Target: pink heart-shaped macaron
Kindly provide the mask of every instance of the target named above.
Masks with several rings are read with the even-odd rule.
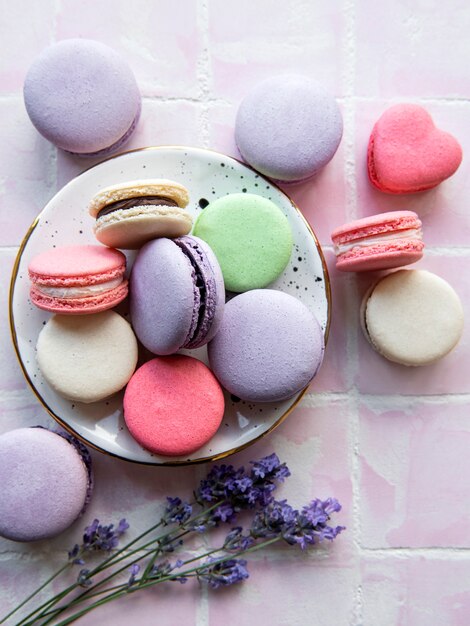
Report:
[[[369,142],[368,151],[368,171],[370,180],[375,187],[386,193],[399,194],[413,193],[433,188],[452,175],[460,165],[462,158],[462,148],[452,135],[437,128],[428,112],[420,106],[411,104],[398,104],[385,111],[374,126]]]

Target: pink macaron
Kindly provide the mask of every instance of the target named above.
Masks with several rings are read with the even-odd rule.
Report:
[[[28,270],[31,282],[30,299],[39,308],[58,314],[83,314],[96,313],[114,307],[126,297],[128,292],[128,284],[124,276],[126,268],[126,257],[121,251],[101,246],[88,245],[53,248],[33,258],[29,265]]]
[[[397,211],[379,214],[361,219],[344,225],[333,232],[331,236],[335,249],[337,269],[343,271],[372,271],[389,269],[406,265],[416,262],[423,257],[424,244],[422,240],[421,222],[417,214],[411,211]]]
[[[431,116],[423,107],[412,104],[398,104],[387,109],[375,124],[369,140],[367,161],[369,178],[372,184],[381,191],[392,194],[406,194],[420,192],[437,186],[456,171],[462,160],[462,148],[452,135],[437,128]]]
[[[169,456],[187,455],[199,449],[213,437],[220,425],[224,412],[224,397],[222,389],[214,375],[205,364],[194,358],[184,355],[161,356],[147,362],[136,371],[127,385],[124,398],[124,418],[131,435],[146,449],[159,454]]]

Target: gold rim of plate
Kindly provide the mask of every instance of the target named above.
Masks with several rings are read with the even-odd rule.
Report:
[[[33,392],[41,404],[51,417],[63,428],[86,445],[109,456],[141,465],[168,466],[181,466],[198,464],[217,461],[243,450],[268,435],[283,422],[299,403],[307,391],[308,386],[300,392],[289,408],[264,432],[245,443],[220,453],[191,460],[179,461],[150,462],[132,459],[110,452],[91,442],[79,434],[50,408],[33,383],[23,362],[19,349],[13,311],[13,296],[19,267],[23,253],[30,238],[39,222],[44,211],[43,209],[30,226],[20,245],[14,264],[11,277],[9,291],[9,319],[10,331],[16,355],[24,376]],[[276,184],[240,160],[217,151],[196,147],[172,145],[152,146],[125,151],[109,157],[87,168],[68,182],[65,186],[88,171],[104,162],[115,159],[127,154],[146,151],[175,149],[180,150],[196,150],[222,156],[227,159],[232,160],[255,172],[270,185],[275,188],[288,198],[292,206],[301,218],[313,239],[322,264],[327,302],[327,322],[325,330],[325,347],[328,341],[331,319],[331,289],[327,265],[319,242],[312,228],[298,207],[286,192]]]

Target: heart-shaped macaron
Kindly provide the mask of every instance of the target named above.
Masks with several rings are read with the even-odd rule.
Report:
[[[376,123],[371,134],[368,147],[368,172],[371,183],[381,191],[393,194],[405,194],[418,192],[433,188],[452,175],[460,165],[462,158],[462,148],[452,135],[437,128],[428,112],[420,106],[412,104],[398,104],[386,110]]]

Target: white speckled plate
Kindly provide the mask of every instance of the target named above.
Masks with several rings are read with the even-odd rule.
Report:
[[[209,201],[229,193],[246,192],[262,195],[274,201],[288,217],[293,233],[294,247],[290,263],[283,274],[271,287],[296,296],[309,307],[319,320],[326,336],[328,331],[330,314],[330,295],[327,271],[318,243],[310,227],[290,199],[276,186],[243,164],[232,158],[209,150],[183,147],[156,147],[129,152],[107,160],[86,171],[71,181],[54,196],[32,225],[22,244],[13,271],[10,294],[10,321],[13,340],[24,373],[38,398],[51,415],[69,431],[94,448],[129,461],[151,464],[184,464],[219,459],[243,448],[269,432],[285,418],[302,396],[303,392],[286,401],[273,404],[246,403],[226,394],[226,411],[220,429],[209,443],[189,457],[172,458],[155,455],[143,449],[127,432],[122,413],[122,393],[94,405],[73,404],[57,395],[44,380],[36,364],[35,347],[38,335],[50,315],[31,305],[29,298],[28,263],[35,255],[53,246],[97,243],[92,232],[93,221],[86,209],[89,200],[100,188],[128,180],[146,178],[167,178],[181,182],[189,189],[191,201],[188,208],[195,217]],[[206,362],[206,349],[202,348],[188,353]],[[128,262],[132,264],[134,253],[128,253]],[[119,306],[119,311],[125,315],[125,310]]]

